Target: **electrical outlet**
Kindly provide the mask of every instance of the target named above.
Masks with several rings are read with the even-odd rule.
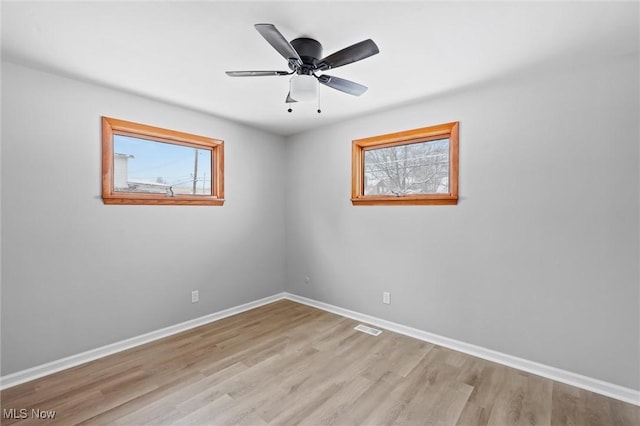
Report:
[[[311,280],[312,279],[308,276],[305,276],[304,280],[305,284],[310,284]]]
[[[383,303],[386,304],[390,304],[390,293],[388,292],[383,292]]]
[[[197,290],[195,290],[191,292],[191,299],[192,303],[195,303],[199,301],[199,291]]]

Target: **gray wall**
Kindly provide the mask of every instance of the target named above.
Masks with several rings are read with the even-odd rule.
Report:
[[[639,390],[639,160],[639,71],[637,55],[612,59],[606,65],[579,64],[536,69],[422,102],[290,137],[287,149],[287,291],[495,350]],[[460,203],[456,206],[352,206],[350,202],[351,140],[375,135],[460,120]],[[391,305],[382,305],[382,291],[391,291]]]
[[[202,114],[96,86],[36,71],[4,62],[2,72],[2,375],[43,363],[281,292],[284,279],[284,201],[282,188],[285,143],[281,138]],[[100,199],[101,141],[100,116],[104,115],[225,140],[225,207],[153,206],[105,206]],[[200,302],[192,305],[190,292],[199,288]]]
[[[2,67],[2,368],[3,375],[283,291],[283,281],[288,291],[446,336],[626,386],[639,389],[639,201],[638,56],[634,56],[595,66],[586,64],[511,76],[414,104],[283,139],[202,114],[6,63]],[[104,206],[100,199],[100,115],[110,116],[225,139],[226,201],[225,207],[141,206]],[[456,206],[350,206],[350,140],[455,120],[460,120],[460,203]],[[190,304],[190,290],[200,289],[201,302]],[[381,291],[391,291],[392,305],[381,304]]]

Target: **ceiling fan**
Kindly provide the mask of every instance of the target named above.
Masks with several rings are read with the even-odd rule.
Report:
[[[257,30],[275,50],[287,60],[290,71],[227,71],[226,74],[233,77],[278,76],[293,75],[290,81],[290,90],[286,98],[287,103],[317,99],[318,83],[355,96],[359,96],[366,92],[368,88],[363,85],[337,77],[318,73],[359,61],[379,53],[377,45],[370,39],[359,42],[334,53],[326,57],[322,57],[322,45],[317,40],[303,37],[288,42],[273,24],[262,23],[254,25]]]

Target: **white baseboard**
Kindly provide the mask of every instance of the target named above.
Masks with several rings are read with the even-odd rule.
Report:
[[[314,307],[346,317],[424,341],[432,343],[474,356],[524,371],[596,393],[632,404],[640,406],[640,391],[624,387],[564,370],[531,361],[489,349],[413,328],[318,301],[289,293],[284,293],[284,298]]]
[[[290,300],[317,308],[401,334],[514,368],[587,390],[636,405],[640,406],[640,391],[624,387],[568,371],[545,365],[439,335],[378,318],[286,292],[278,294],[234,307],[148,333],[104,346],[4,376],[0,377],[0,390],[4,389],[125,350],[237,314],[282,299]]]
[[[91,361],[172,335],[212,322],[285,298],[285,292],[230,308],[181,323],[107,345],[31,368],[0,377],[0,390],[4,389]]]

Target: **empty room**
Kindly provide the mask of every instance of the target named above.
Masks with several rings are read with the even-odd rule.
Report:
[[[640,2],[226,1],[1,1],[1,224],[0,399],[3,425],[565,425],[640,426]]]

